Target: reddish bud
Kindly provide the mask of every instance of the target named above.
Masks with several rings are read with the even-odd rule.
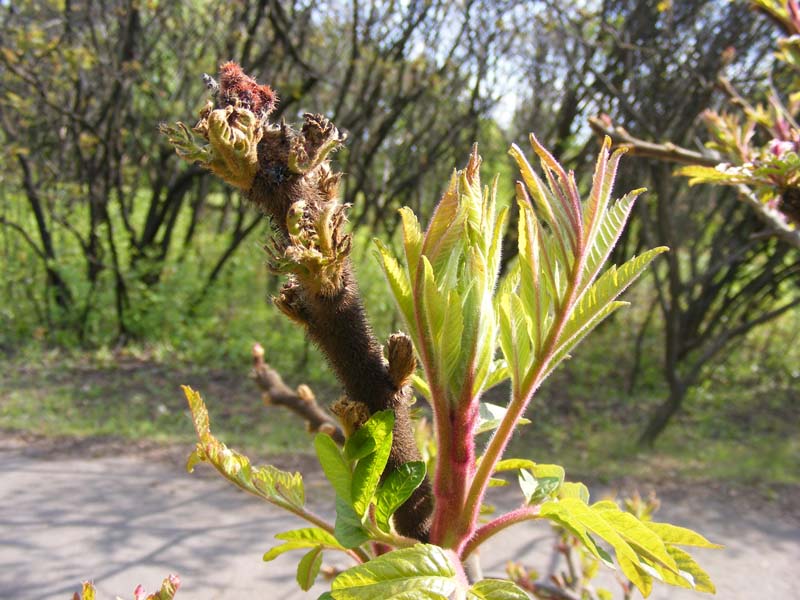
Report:
[[[240,66],[232,61],[220,65],[219,97],[219,107],[236,104],[237,100],[240,106],[249,110],[260,117],[268,115],[274,110],[278,100],[274,91],[267,85],[260,85],[252,78],[245,74]]]

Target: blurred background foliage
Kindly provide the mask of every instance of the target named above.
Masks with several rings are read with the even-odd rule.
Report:
[[[379,335],[387,335],[399,324],[369,247],[372,236],[394,239],[401,205],[428,216],[454,167],[463,165],[472,141],[479,141],[486,176],[501,174],[500,197],[511,201],[514,172],[505,150],[533,130],[587,189],[598,142],[586,120],[600,113],[644,139],[698,148],[708,137],[698,115],[726,105],[716,80],[722,75],[754,103],[789,79],[772,56],[779,31],[745,2],[616,0],[563,3],[547,0],[278,1],[114,0],[104,3],[38,0],[0,3],[0,253],[1,426],[49,434],[146,436],[168,439],[187,425],[175,383],[218,385],[226,400],[220,430],[242,435],[246,445],[294,450],[308,445],[289,416],[264,416],[245,374],[251,344],[259,339],[267,349],[267,359],[291,381],[312,383],[323,397],[337,393],[331,375],[300,334],[268,304],[279,283],[266,272],[260,246],[268,234],[267,222],[206,172],[181,162],[158,134],[159,121],[191,120],[205,99],[201,73],[215,73],[220,61],[234,60],[281,95],[277,117],[296,122],[305,111],[326,113],[350,138],[335,158],[357,242],[353,255],[371,318]],[[662,243],[673,248],[631,295],[634,305],[591,338],[540,395],[538,418],[517,443],[560,454],[586,469],[613,475],[613,460],[634,456],[636,438],[645,447],[661,436],[662,459],[683,473],[753,481],[797,483],[800,356],[796,342],[800,276],[798,250],[771,235],[728,188],[689,186],[667,165],[651,158],[625,158],[618,191],[649,187],[618,250],[617,260]]]

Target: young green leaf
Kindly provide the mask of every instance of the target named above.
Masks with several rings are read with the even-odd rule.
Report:
[[[199,441],[195,450],[189,458],[187,466],[190,470],[199,462],[208,462],[227,479],[239,487],[271,503],[284,508],[297,509],[303,507],[305,498],[302,478],[299,473],[289,473],[268,465],[257,467],[253,467],[247,457],[229,448],[214,437],[211,433],[208,412],[200,394],[187,386],[182,387],[187,399]]]
[[[399,210],[401,216],[403,228],[403,239],[406,258],[406,265],[409,281],[415,281],[417,269],[423,241],[420,225],[414,212],[409,207],[404,207]]]
[[[554,502],[547,502],[540,508],[540,514],[546,517],[554,504],[559,507],[558,512],[559,517],[572,524],[583,528],[596,534],[610,544],[616,553],[617,560],[623,572],[642,593],[652,585],[637,567],[641,563],[636,552],[601,514],[590,507],[581,499],[574,497],[566,497]],[[564,488],[569,484],[565,484],[562,488],[562,494]]]
[[[376,492],[375,513],[376,522],[381,529],[386,532],[390,531],[389,519],[400,506],[405,502],[424,479],[426,472],[426,466],[424,461],[413,461],[401,465],[394,471],[387,476]]]
[[[368,454],[378,447],[384,444],[386,439],[390,436],[394,425],[394,411],[390,409],[375,412],[354,434],[353,434],[345,445],[345,456],[350,460],[357,460]],[[365,452],[361,448],[363,441],[367,439],[372,440],[373,444],[371,449]]]
[[[576,536],[591,553],[609,567],[614,568],[614,565],[611,556],[597,544],[589,533],[586,526],[578,519],[571,514],[567,506],[565,506],[559,501],[550,501],[543,504],[540,508],[540,516],[556,523]]]
[[[352,505],[357,514],[361,516],[365,515],[374,495],[391,451],[393,435],[392,430],[394,423],[394,412],[390,410],[376,412],[358,431],[351,436],[351,440],[355,439],[350,449],[350,456],[360,456],[353,472],[351,486]],[[374,445],[374,450],[365,455],[363,449]],[[372,440],[371,444],[364,440]]]
[[[667,551],[664,543],[658,535],[644,525],[636,516],[620,509],[613,501],[603,501],[592,504],[592,510],[599,513],[636,551],[638,555],[642,556],[659,565],[677,574],[677,567],[674,560]]]
[[[492,579],[483,579],[470,587],[467,593],[467,600],[530,600],[528,594],[513,582],[508,580]]]
[[[389,250],[380,240],[376,239],[374,241],[376,246],[375,255],[378,260],[386,278],[395,301],[403,316],[406,321],[407,325],[411,326],[414,322],[413,317],[413,310],[411,302],[411,289],[408,275],[400,266]]]
[[[476,435],[496,429],[499,425],[507,411],[508,410],[504,407],[486,402],[481,402],[479,408],[479,418],[475,433]],[[520,418],[517,423],[520,425],[530,424],[531,420],[524,418]]]
[[[616,244],[626,224],[637,197],[644,191],[636,189],[617,201],[607,210],[600,217],[596,232],[590,233],[591,237],[587,241],[587,253],[583,271],[581,288],[583,289],[590,285],[594,280]]]
[[[344,548],[333,535],[323,529],[313,527],[293,530],[276,534],[276,538],[285,541],[280,545],[272,548],[263,555],[263,560],[266,562],[274,559],[284,553],[292,550],[318,547],[339,550],[343,550]]]
[[[644,525],[653,531],[667,544],[683,546],[689,546],[718,549],[724,547],[711,542],[701,535],[689,529],[665,523],[645,521]]]
[[[527,469],[520,469],[518,476],[520,487],[526,500],[526,504],[537,504],[559,491],[563,481],[563,469],[560,477],[556,474],[538,476]],[[553,465],[543,465],[548,467]]]
[[[676,577],[673,573],[662,569],[662,574],[665,582],[674,585],[693,588],[697,591],[714,594],[716,590],[714,585],[710,577],[707,572],[703,570],[689,554],[681,549],[671,546],[667,546],[668,551],[674,560],[679,570],[680,577]],[[687,587],[684,582],[689,583]]]
[[[319,573],[321,565],[323,547],[317,546],[307,553],[298,563],[296,574],[296,579],[300,588],[304,591],[308,591],[313,585]]]
[[[410,548],[405,548],[384,554],[368,562],[351,568],[339,574],[332,583],[331,594],[335,600],[447,600],[456,589],[458,584],[455,576],[455,570],[443,548],[428,544],[418,544]]]
[[[369,534],[362,525],[361,517],[355,512],[351,504],[337,495],[336,500],[336,517],[334,531],[335,538],[341,545],[348,549],[357,547],[369,540]]]
[[[580,482],[568,482],[563,483],[559,491],[559,498],[567,498],[576,499],[587,505],[591,497],[589,491],[586,485]]]
[[[341,450],[329,435],[324,433],[319,433],[315,436],[314,444],[318,459],[327,478],[336,492],[338,496],[348,503],[352,502],[351,488],[352,484],[352,474],[349,465],[345,459]]]
[[[528,459],[511,458],[509,459],[504,459],[497,462],[494,469],[494,473],[511,470],[526,469],[532,469],[536,466],[535,462]]]

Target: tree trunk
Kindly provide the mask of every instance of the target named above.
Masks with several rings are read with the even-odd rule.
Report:
[[[656,440],[664,430],[673,416],[681,407],[686,394],[687,388],[682,385],[671,386],[671,390],[668,397],[653,413],[647,425],[638,440],[638,445],[642,447],[652,448]]]

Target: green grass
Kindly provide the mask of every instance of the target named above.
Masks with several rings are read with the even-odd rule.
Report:
[[[309,440],[300,421],[283,410],[263,407],[257,387],[247,378],[246,367],[239,373],[152,362],[125,355],[118,356],[110,364],[95,357],[67,358],[52,353],[37,364],[4,361],[0,364],[3,374],[0,378],[0,429],[28,432],[49,437],[112,437],[127,440],[149,440],[166,443],[185,444],[188,451],[196,441],[189,412],[180,385],[187,384],[201,391],[207,400],[215,433],[222,439],[241,448],[261,454],[302,450],[301,443]]]

